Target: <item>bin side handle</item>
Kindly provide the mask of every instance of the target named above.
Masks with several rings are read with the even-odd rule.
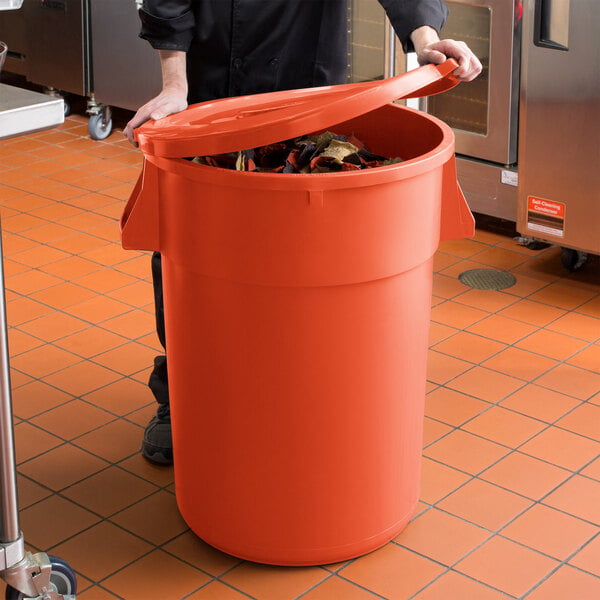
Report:
[[[473,237],[475,230],[475,222],[464,195],[457,180],[455,155],[454,155],[443,165],[443,179],[441,211],[440,241],[446,241]]]
[[[145,158],[142,170],[121,217],[121,240],[123,248],[129,250],[160,250],[160,241],[158,215],[158,167]]]

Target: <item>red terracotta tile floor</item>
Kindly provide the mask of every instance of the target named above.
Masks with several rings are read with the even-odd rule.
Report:
[[[595,256],[581,272],[569,273],[561,267],[559,247],[531,251],[509,236],[480,228],[473,239],[443,243],[436,254],[425,421],[422,495],[416,515],[403,532],[379,551],[341,564],[301,568],[282,568],[249,563],[216,551],[191,533],[177,511],[172,469],[150,465],[138,454],[143,428],[155,408],[145,384],[153,355],[157,352],[148,254],[120,249],[118,220],[138,173],[142,156],[123,139],[120,126],[104,141],[92,141],[87,134],[87,120],[82,114],[70,116],[62,127],[0,142],[0,191],[21,523],[28,548],[53,553],[70,562],[78,575],[80,600],[293,600],[366,600],[379,598],[405,600],[594,600],[600,597],[600,266]],[[518,278],[515,286],[498,291],[474,290],[457,281],[459,273],[473,267],[507,269]]]

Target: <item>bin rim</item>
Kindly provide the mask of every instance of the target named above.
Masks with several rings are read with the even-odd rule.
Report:
[[[160,170],[176,174],[201,183],[225,184],[229,187],[269,190],[291,190],[304,191],[367,187],[410,178],[426,173],[437,166],[445,164],[454,154],[454,135],[450,127],[438,118],[413,108],[397,105],[393,105],[396,109],[413,113],[420,118],[434,124],[441,132],[440,142],[429,151],[401,162],[372,169],[324,173],[297,173],[284,175],[280,173],[239,171],[192,162],[183,158],[146,155],[145,160],[157,166]]]
[[[460,82],[453,74],[458,64],[453,58],[439,65],[429,64],[388,79],[313,88],[291,90],[227,98],[192,105],[185,110],[156,121],[148,121],[135,131],[135,138],[144,155],[174,158],[227,153],[266,145],[321,130],[372,111],[395,100],[438,94],[456,86]]]

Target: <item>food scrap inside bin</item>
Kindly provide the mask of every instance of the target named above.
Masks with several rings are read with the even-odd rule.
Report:
[[[353,171],[390,165],[402,162],[401,158],[386,158],[372,153],[363,142],[353,135],[347,136],[339,135],[328,131],[317,135],[308,135],[277,143],[241,151],[217,155],[194,157],[193,162],[206,165],[239,171],[301,174],[312,173],[323,173],[343,171]]]

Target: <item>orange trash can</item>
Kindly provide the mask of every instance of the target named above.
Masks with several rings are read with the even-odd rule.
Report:
[[[382,546],[400,532],[415,511],[419,492],[433,258],[440,240],[472,236],[474,222],[456,180],[453,131],[429,115],[391,103],[393,99],[435,93],[456,85],[453,60],[438,66],[429,65],[390,80],[226,99],[192,106],[182,113],[140,127],[137,137],[146,162],[122,218],[122,243],[126,249],[160,250],[162,259],[176,495],[181,515],[198,536],[221,551],[252,561],[282,565],[328,564],[355,557]],[[378,154],[406,159],[400,164],[353,172],[292,175],[240,172],[191,163],[181,158],[241,150],[328,129],[340,134],[354,134]]]

